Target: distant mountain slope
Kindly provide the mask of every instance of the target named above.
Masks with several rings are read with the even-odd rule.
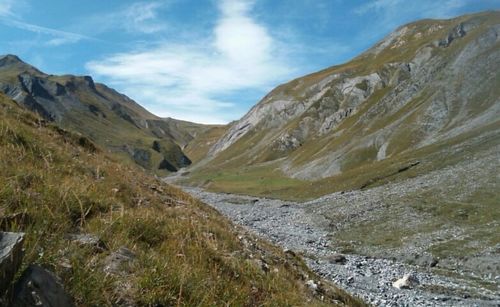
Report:
[[[370,49],[346,64],[332,67],[279,86],[265,97],[240,120],[230,127],[224,135],[211,149],[208,158],[193,169],[192,181],[201,182],[216,190],[282,196],[289,198],[303,198],[340,190],[362,188],[385,181],[438,169],[452,163],[469,159],[471,154],[465,150],[497,145],[500,133],[500,12],[487,12],[446,20],[423,20],[401,27]],[[303,180],[317,181],[315,185],[304,184]]]
[[[192,163],[181,149],[199,134],[211,127],[203,125],[170,119],[165,119],[157,117],[126,96],[102,84],[97,84],[88,76],[80,77],[69,75],[60,76],[48,75],[25,63],[13,55],[7,55],[0,58],[0,90],[21,104],[43,116],[46,120],[54,121],[61,126],[81,133],[105,148],[135,162],[145,168],[159,173],[176,170]]]
[[[205,158],[211,148],[222,136],[228,130],[228,126],[217,125],[210,128],[199,134],[191,141],[184,148],[184,152],[189,156],[193,163],[195,163]]]

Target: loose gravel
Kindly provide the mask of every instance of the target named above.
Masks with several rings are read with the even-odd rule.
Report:
[[[302,254],[309,267],[321,276],[333,282],[347,291],[376,306],[500,306],[500,296],[493,291],[483,288],[477,288],[474,284],[469,282],[468,277],[455,274],[451,277],[438,274],[430,268],[409,265],[400,261],[351,254],[343,255],[347,258],[344,263],[332,260],[338,253],[335,246],[331,246],[330,233],[324,226],[327,222],[321,212],[326,203],[330,203],[338,197],[358,197],[354,191],[352,196],[338,193],[306,203],[299,203],[272,199],[208,192],[195,188],[184,188],[184,190],[220,211],[234,222],[241,225],[287,250]],[[396,289],[391,284],[406,274],[411,274],[418,279],[419,285],[411,289]]]

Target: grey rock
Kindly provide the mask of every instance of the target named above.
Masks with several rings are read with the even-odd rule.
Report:
[[[347,258],[343,255],[339,254],[333,254],[335,255],[328,256],[327,259],[330,263],[341,264],[345,264],[347,262]]]
[[[24,233],[0,232],[0,296],[7,290],[22,261],[23,254],[23,250],[22,248],[24,240]]]
[[[10,306],[15,307],[30,307],[34,306],[53,307],[67,307],[74,306],[73,300],[69,294],[64,289],[58,277],[51,272],[37,265],[30,265],[23,273],[19,280],[16,283],[14,287],[13,296]]]
[[[330,256],[338,254],[334,243],[325,249],[322,243],[332,235],[325,226],[330,222],[324,218],[326,212],[347,213],[339,219],[344,220],[346,224],[338,225],[340,229],[367,217],[363,214],[374,214],[373,205],[381,195],[412,192],[424,182],[432,186],[437,179],[435,174],[400,184],[394,184],[364,191],[353,191],[332,194],[306,203],[297,203],[273,199],[260,198],[258,202],[235,206],[235,198],[248,199],[252,197],[207,192],[194,188],[183,188],[189,193],[215,208],[235,222],[282,247],[287,257],[293,257],[298,254],[303,255],[308,266],[321,276],[332,281],[340,287],[372,304],[387,306],[494,306],[500,302],[500,296],[488,290],[469,283],[465,272],[459,271],[462,278],[439,274],[426,266],[409,265],[407,259],[396,257],[392,260],[374,256],[370,257],[343,253],[347,261],[342,265],[328,261]],[[415,272],[412,276],[419,280],[422,287],[415,287],[401,291],[394,288],[391,283],[409,272]],[[434,286],[445,289],[446,294],[437,296],[439,300],[432,300],[437,294],[431,290]],[[455,169],[451,169],[442,177],[451,178],[458,173]],[[464,292],[476,293],[476,297],[464,297]],[[312,291],[316,282],[311,281],[308,286]],[[304,281],[310,281],[312,277],[304,276]],[[486,260],[493,264],[493,255]],[[417,258],[427,259],[424,253]],[[345,208],[337,205],[345,201]],[[478,166],[472,164],[468,166],[473,169]],[[470,169],[464,170],[470,175]],[[481,261],[478,257],[474,261]],[[493,283],[494,274],[491,277]]]
[[[316,292],[318,289],[318,284],[313,280],[308,280],[306,283],[306,285],[311,291]]]
[[[82,246],[85,246],[90,247],[94,249],[99,252],[100,252],[104,251],[108,249],[106,245],[98,236],[91,234],[70,234],[69,236],[68,234],[68,239]]]
[[[393,283],[393,287],[397,288],[398,289],[409,289],[414,287],[419,284],[419,281],[417,277],[413,274],[407,274]]]
[[[136,255],[129,249],[125,247],[120,247],[118,250],[112,253],[105,259],[104,264],[104,271],[107,273],[119,275],[124,275],[129,273],[132,262],[136,259]]]

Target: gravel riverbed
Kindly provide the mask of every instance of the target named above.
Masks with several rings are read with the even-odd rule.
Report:
[[[345,261],[332,261],[332,255],[338,255],[338,250],[331,244],[330,233],[324,226],[327,222],[321,212],[326,200],[332,202],[337,197],[347,198],[351,196],[338,193],[306,203],[300,203],[271,199],[209,192],[196,188],[183,187],[185,191],[215,208],[234,222],[241,225],[287,250],[302,254],[310,268],[322,277],[331,281],[353,294],[376,306],[500,306],[500,296],[495,291],[477,287],[469,281],[469,276],[458,274],[437,274],[434,268],[409,265],[400,261],[352,254],[343,254]],[[419,284],[411,289],[395,289],[392,283],[406,274],[411,274],[418,279]]]

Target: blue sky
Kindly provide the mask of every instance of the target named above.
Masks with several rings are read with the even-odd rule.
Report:
[[[447,18],[471,12],[500,8],[500,0],[209,0],[167,0],[159,1],[89,0],[83,1],[71,0],[0,0],[0,54],[12,53],[50,74],[92,75],[96,81],[104,83],[126,94],[157,115],[205,123],[225,123],[240,118],[272,88],[296,77],[347,61],[375,43],[399,25],[422,18]]]

